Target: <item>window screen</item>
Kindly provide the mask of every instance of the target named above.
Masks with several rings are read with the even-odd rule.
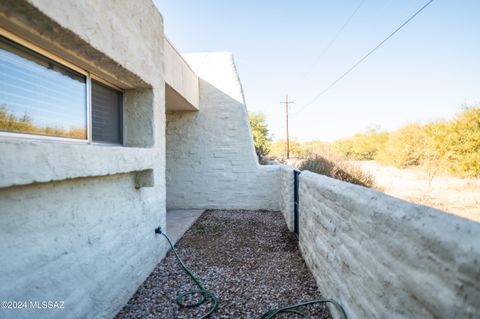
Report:
[[[3,37],[0,37],[0,131],[73,138],[80,139],[87,139],[87,102],[86,77]]]
[[[123,97],[121,92],[118,91],[104,85],[96,81],[92,80],[91,82],[92,100],[92,140],[95,142],[99,142],[115,144],[122,144],[122,102]]]

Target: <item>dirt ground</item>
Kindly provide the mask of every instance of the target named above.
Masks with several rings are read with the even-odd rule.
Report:
[[[189,268],[201,278],[206,288],[217,294],[220,300],[219,309],[210,318],[257,318],[269,309],[321,298],[314,280],[299,252],[295,236],[288,231],[281,212],[228,210],[211,210],[204,213],[177,244],[177,251]],[[178,291],[184,292],[194,287],[191,281],[183,271],[170,251],[116,317],[116,319],[137,318],[199,318],[207,311],[210,302],[194,309],[181,308],[174,302]],[[325,305],[314,305],[306,309],[312,318],[331,318]],[[299,318],[298,315],[288,314],[277,318]]]
[[[353,161],[354,164],[373,175],[378,190],[395,197],[403,199],[413,203],[421,204],[439,209],[459,216],[474,221],[480,222],[480,179],[463,179],[450,176],[435,176],[431,182],[425,172],[420,169],[398,169],[394,167],[381,165],[373,161]]]

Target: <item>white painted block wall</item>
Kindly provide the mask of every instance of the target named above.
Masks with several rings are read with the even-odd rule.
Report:
[[[286,165],[280,165],[280,183],[281,187],[280,196],[280,210],[284,216],[288,228],[292,233],[294,230],[294,168],[290,166]]]
[[[309,172],[304,170],[300,176],[300,227],[299,242],[301,251],[324,297],[338,300],[345,308],[350,319],[373,318],[471,318],[479,318],[480,310],[480,224],[451,215],[435,209],[409,203],[372,190]]]
[[[166,154],[167,207],[172,209],[201,208],[213,208],[268,209],[279,210],[280,178],[279,166],[259,166],[256,155],[241,86],[231,53],[200,53],[183,55],[200,78],[200,111],[185,113],[171,112],[167,114]]]
[[[87,68],[103,71],[132,86],[125,93],[126,120],[125,139],[128,147],[69,144],[64,142],[0,139],[0,167],[2,179],[0,184],[0,300],[31,301],[65,301],[64,310],[0,309],[0,318],[14,319],[29,318],[111,318],[120,310],[166,252],[166,243],[154,234],[154,228],[165,223],[165,117],[163,69],[163,19],[150,0],[129,1],[77,0],[54,1],[46,0],[7,0],[0,3],[0,10],[9,14],[1,16],[2,24],[15,21],[17,27],[28,35],[52,45],[51,49],[68,48],[66,52]],[[154,182],[144,188],[136,189],[136,177],[145,170],[151,171]]]

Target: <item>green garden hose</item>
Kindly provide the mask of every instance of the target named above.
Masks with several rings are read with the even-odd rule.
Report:
[[[202,319],[209,317],[212,313],[218,309],[219,301],[217,297],[214,293],[210,291],[205,288],[200,280],[196,276],[184,263],[178,255],[175,248],[170,239],[160,228],[157,228],[155,232],[164,236],[167,240],[177,260],[186,273],[187,273],[196,285],[197,285],[198,289],[193,289],[186,292],[181,292],[177,294],[176,302],[179,306],[183,307],[192,308],[202,305],[208,299],[212,300],[212,305],[204,315],[199,318]],[[196,295],[200,296],[200,299],[196,301],[188,301],[187,297],[191,295]]]
[[[305,306],[314,304],[329,303],[333,304],[340,312],[342,315],[343,319],[348,319],[346,313],[341,305],[337,301],[330,299],[320,299],[318,300],[314,300],[293,305],[285,306],[280,308],[272,309],[264,313],[259,319],[269,319],[274,318],[277,314],[284,313],[293,313],[307,319],[310,318],[307,314],[295,309]]]
[[[193,289],[186,292],[181,292],[177,294],[176,303],[182,307],[193,308],[201,305],[208,299],[212,300],[212,305],[204,315],[199,318],[200,319],[208,318],[211,314],[217,310],[219,305],[219,299],[214,293],[206,289],[197,277],[184,263],[178,255],[175,248],[170,239],[160,228],[155,229],[155,233],[163,235],[167,240],[177,260],[186,273],[187,273],[196,285],[197,285],[198,289]],[[342,315],[343,319],[348,319],[348,318],[342,306],[337,301],[330,299],[320,299],[301,303],[299,304],[291,305],[269,310],[259,317],[259,319],[270,319],[281,313],[292,313],[308,319],[308,315],[296,309],[304,306],[323,303],[331,303],[338,309]],[[199,295],[200,299],[197,301],[187,301],[187,296],[191,295]]]

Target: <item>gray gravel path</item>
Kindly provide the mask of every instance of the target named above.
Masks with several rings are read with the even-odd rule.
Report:
[[[298,250],[295,236],[288,231],[281,213],[268,211],[218,210],[209,210],[204,213],[175,246],[181,258],[203,282],[206,288],[216,293],[220,300],[219,310],[213,314],[212,318],[256,318],[269,309],[300,302],[320,298],[314,279],[308,270]],[[179,290],[184,291],[194,287],[191,281],[178,264],[173,254],[169,252],[116,317],[116,319],[137,318],[199,318],[208,307],[208,303],[194,309],[181,308],[175,302],[176,295]],[[306,309],[313,318],[331,318],[323,305],[314,305]],[[277,318],[300,318],[294,315],[282,315]]]

